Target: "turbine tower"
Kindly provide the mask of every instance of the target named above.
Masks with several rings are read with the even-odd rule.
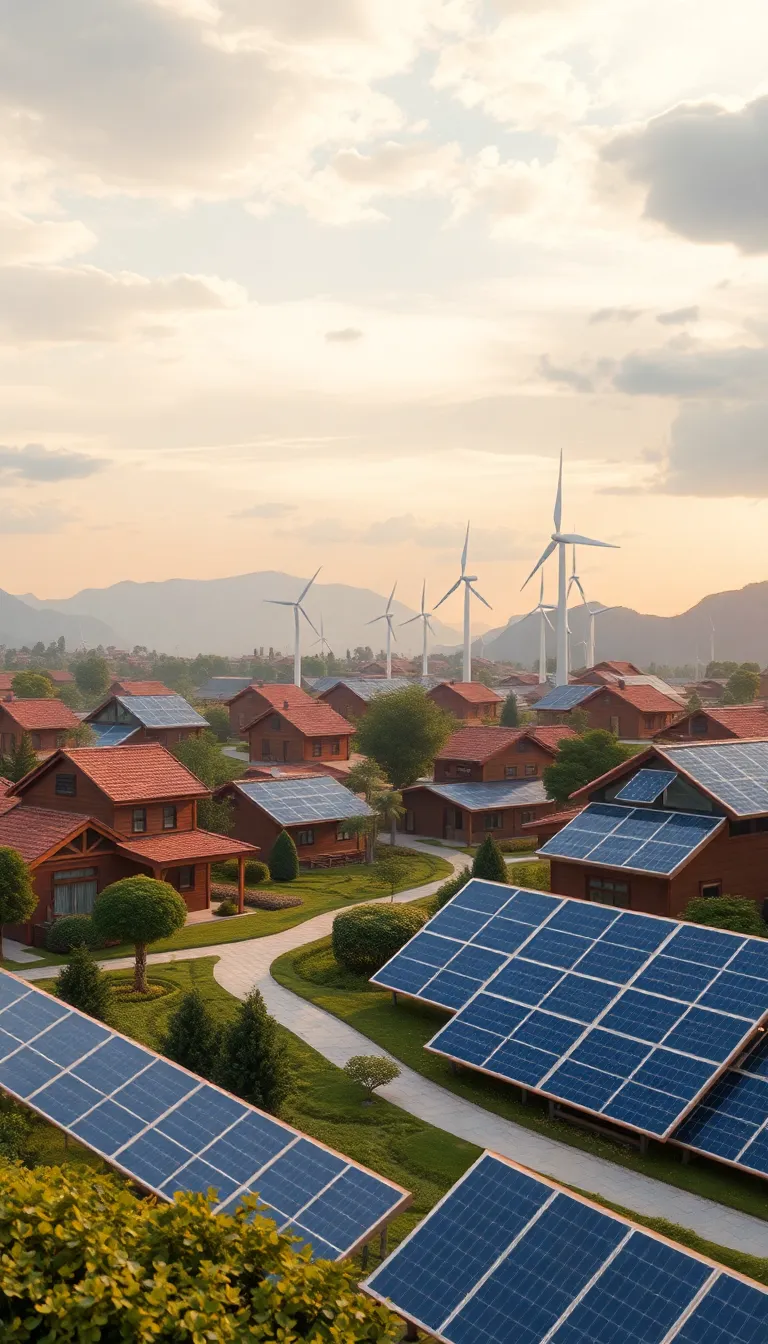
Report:
[[[329,656],[332,652],[331,648],[324,635],[324,624],[322,614],[320,620],[320,637],[310,646],[315,649],[319,644],[321,658]]]
[[[613,544],[600,541],[576,534],[561,533],[563,456],[561,448],[558,483],[553,517],[555,528],[548,544],[536,565],[524,583],[523,589],[553,552],[558,549],[557,653],[556,686],[568,685],[567,583],[566,549],[568,545],[585,545],[612,548],[616,548]]]
[[[421,608],[420,613],[400,624],[403,626],[419,621],[423,622],[422,667],[422,676],[426,678],[428,675],[428,632],[434,633],[430,620],[432,613],[425,610],[426,581],[424,579],[421,602]]]
[[[597,606],[593,607],[590,603],[586,603],[588,619],[587,634],[587,649],[588,667],[594,666],[596,657],[595,648],[595,618],[598,616],[615,609],[614,607]]]
[[[394,618],[391,612],[391,607],[398,582],[395,582],[387,603],[383,614],[366,623],[368,626],[383,620],[386,622],[387,629],[386,638],[386,678],[391,680],[392,674],[392,662],[391,645],[392,639],[396,639],[393,628],[393,624]]]
[[[553,605],[544,603],[544,576],[543,571],[541,575],[540,596],[538,604],[523,619],[539,614],[540,620],[539,657],[538,676],[539,684],[546,682],[546,636],[547,626],[552,631],[554,629],[547,613],[557,610]]]
[[[471,681],[471,594],[478,598],[487,607],[492,610],[491,606],[472,585],[477,581],[477,576],[466,574],[466,567],[470,526],[468,522],[464,545],[461,558],[461,572],[459,578],[437,604],[435,610],[464,583],[464,617],[463,680],[466,684]]]
[[[321,566],[306,585],[295,602],[272,599],[264,599],[268,604],[285,606],[293,608],[294,616],[294,683],[297,687],[301,685],[300,615],[304,618],[317,635],[319,633],[304,609],[302,605],[304,599],[320,571]]]

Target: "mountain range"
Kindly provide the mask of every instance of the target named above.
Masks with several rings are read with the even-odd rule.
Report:
[[[76,614],[66,611],[49,609],[46,604],[37,604],[35,600],[21,599],[0,590],[0,644],[12,648],[31,646],[40,641],[47,645],[56,641],[63,635],[68,649],[72,650],[80,646],[95,647],[101,644],[105,646],[116,643],[116,635],[111,624],[86,613]]]

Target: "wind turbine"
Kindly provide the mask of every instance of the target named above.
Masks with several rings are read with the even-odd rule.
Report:
[[[320,657],[326,657],[332,653],[330,645],[324,635],[324,624],[322,614],[320,620],[320,638],[311,645],[312,649],[319,645],[321,650]]]
[[[392,639],[396,639],[393,628],[393,624],[394,618],[391,612],[391,607],[398,582],[395,582],[387,603],[383,614],[366,623],[368,625],[374,624],[382,620],[386,622],[387,629],[386,638],[386,678],[391,680],[392,674],[392,662],[391,645]]]
[[[596,657],[595,650],[595,618],[609,611],[616,609],[615,607],[595,606],[595,607],[588,603],[586,604],[588,619],[587,650],[588,667],[594,667]]]
[[[295,602],[283,600],[265,599],[268,604],[292,607],[294,612],[294,682],[295,686],[301,686],[301,660],[300,637],[300,615],[302,615],[317,635],[317,629],[307,614],[302,605],[303,600],[320,572],[321,566],[306,585]]]
[[[553,517],[555,529],[548,544],[536,565],[524,583],[523,589],[553,552],[558,549],[557,653],[556,686],[568,685],[567,583],[566,560],[566,546],[571,545],[585,545],[610,548],[617,548],[611,543],[607,543],[576,534],[565,534],[560,532],[562,517],[562,492],[563,454],[561,448],[558,483]]]
[[[542,571],[541,577],[540,596],[538,604],[523,619],[539,614],[540,620],[539,662],[538,673],[539,684],[543,684],[547,680],[546,665],[546,629],[555,630],[547,613],[557,610],[553,605],[544,603],[544,575]]]
[[[422,676],[426,678],[428,675],[428,632],[434,633],[430,620],[432,613],[425,610],[426,581],[424,579],[421,602],[421,609],[419,613],[401,624],[403,627],[419,620],[423,622],[422,668]]]
[[[470,526],[468,522],[463,550],[461,558],[461,572],[459,578],[437,604],[435,610],[464,583],[464,619],[463,680],[466,684],[471,681],[471,593],[492,611],[491,606],[472,585],[477,581],[477,576],[466,574],[466,567]]]

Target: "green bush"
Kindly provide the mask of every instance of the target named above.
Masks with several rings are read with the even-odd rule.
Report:
[[[547,892],[551,891],[550,863],[546,860],[515,865],[512,874],[513,882],[516,887],[527,888]]]
[[[102,945],[90,915],[72,915],[63,917],[55,921],[48,930],[46,938],[46,947],[48,951],[60,954],[66,954],[76,947],[96,948]]]
[[[530,836],[532,837],[521,837],[499,841],[498,843],[500,851],[505,854],[534,852],[538,847],[538,837]]]
[[[479,847],[475,856],[472,868],[472,876],[480,879],[502,883],[508,883],[507,869],[501,850],[492,835],[487,835]]]
[[[269,866],[264,862],[257,860],[248,860],[245,864],[245,885],[256,886],[269,879],[270,873]],[[238,882],[238,859],[228,859],[214,866],[215,876],[221,880],[233,882]]]
[[[238,914],[238,905],[233,899],[225,899],[215,908],[213,912],[215,916],[230,917]]]
[[[375,1090],[390,1083],[400,1076],[400,1069],[394,1061],[385,1056],[373,1055],[361,1055],[350,1057],[344,1067],[344,1072],[351,1080],[364,1088],[369,1098],[373,1097]]]
[[[416,934],[426,921],[426,912],[406,904],[363,905],[341,913],[334,921],[332,931],[332,948],[337,961],[351,972],[372,974],[382,966],[407,942]]]
[[[458,872],[444,882],[438,889],[429,903],[429,916],[431,917],[435,914],[455,895],[464,887],[471,877],[471,872],[468,868]]]
[[[276,838],[269,858],[269,870],[272,880],[280,882],[289,882],[295,880],[299,874],[299,863],[296,847],[292,837],[287,831],[283,830]]]
[[[33,1121],[30,1113],[11,1099],[0,1097],[0,1157],[13,1161],[23,1161],[28,1155]]]
[[[753,900],[739,896],[723,895],[715,898],[698,897],[689,901],[683,913],[683,919],[697,924],[759,937],[768,937],[768,930]]]
[[[55,993],[59,998],[92,1017],[108,1023],[111,1015],[113,997],[110,982],[104,972],[96,962],[89,947],[81,945],[73,947],[67,965],[60,971],[55,984]]]

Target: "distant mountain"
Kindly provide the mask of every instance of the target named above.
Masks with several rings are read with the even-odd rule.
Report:
[[[81,615],[58,610],[56,604],[29,604],[24,600],[0,590],[0,643],[8,647],[18,648],[24,645],[30,646],[41,641],[47,645],[63,635],[68,649],[73,650],[79,647],[96,647],[101,644],[105,646],[118,643],[118,637],[110,624],[86,614]]]
[[[308,579],[270,571],[212,580],[173,580],[139,583],[126,580],[106,588],[88,588],[65,600],[41,600],[28,595],[24,601],[38,606],[34,616],[55,609],[73,618],[89,617],[118,629],[123,648],[143,645],[166,653],[190,656],[203,651],[235,656],[261,646],[293,652],[293,615],[286,607],[269,605],[265,599],[295,600]],[[384,622],[365,625],[384,612],[386,597],[364,588],[317,582],[303,604],[318,629],[322,615],[325,636],[333,651],[342,657],[347,648],[369,645],[375,652],[384,645]],[[395,599],[392,607],[396,629],[395,654],[414,653],[422,647],[420,622],[401,630],[399,625],[417,612]],[[457,630],[434,619],[434,643],[456,644],[461,638]],[[303,621],[302,644],[305,653],[317,637]]]
[[[644,614],[623,606],[608,611],[596,619],[596,654],[598,659],[614,658],[634,662],[645,668],[651,662],[676,666],[695,663],[696,659],[705,664],[709,661],[713,625],[716,658],[758,662],[762,668],[768,665],[768,581],[748,585],[741,589],[709,595],[685,612],[669,617]],[[507,626],[494,640],[485,639],[485,657],[502,661],[518,661],[529,666],[539,657],[539,617],[531,617]],[[577,643],[585,637],[586,620],[582,606],[575,606],[568,611],[572,640]],[[555,635],[548,631],[547,654],[555,655]],[[581,651],[576,648],[573,663],[579,663]]]

